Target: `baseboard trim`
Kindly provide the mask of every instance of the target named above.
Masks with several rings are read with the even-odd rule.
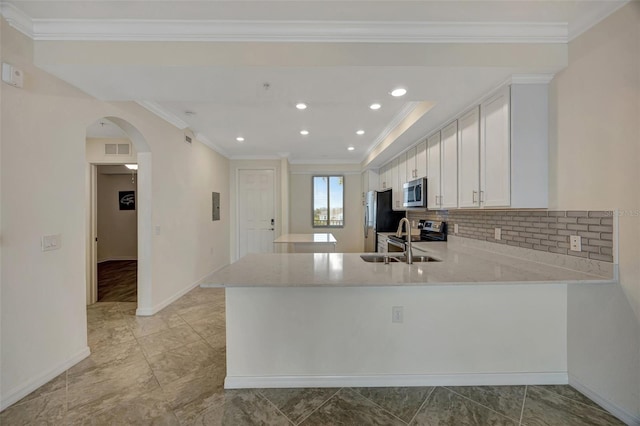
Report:
[[[537,385],[568,384],[568,377],[566,372],[551,372],[547,373],[497,373],[475,374],[439,374],[417,375],[365,375],[343,376],[226,376],[224,383],[224,389],[263,388],[296,388],[319,387],[366,387],[456,386],[509,385]]]
[[[588,397],[621,421],[630,426],[640,426],[640,417],[637,417],[603,397],[580,381],[575,375],[569,375],[569,384]]]
[[[90,351],[89,347],[86,347],[75,354],[66,361],[59,365],[15,388],[5,394],[4,392],[0,403],[0,411],[4,410],[18,401],[67,370],[90,355]]]
[[[138,307],[136,310],[136,316],[151,316],[163,309],[196,287],[202,284],[207,277],[221,269],[227,265],[224,265],[208,273],[201,277],[195,282],[191,284],[185,288],[179,291],[172,296],[155,306],[150,308],[142,308]]]
[[[116,257],[105,258],[107,259],[102,259],[97,261],[98,264],[110,261],[130,261],[137,260],[137,256],[114,256]]]

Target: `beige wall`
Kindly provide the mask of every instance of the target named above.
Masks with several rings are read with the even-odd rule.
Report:
[[[182,132],[134,103],[107,103],[96,100],[32,65],[33,43],[1,21],[2,60],[24,69],[26,87],[19,89],[3,84],[0,109],[2,152],[0,175],[2,255],[1,276],[2,283],[0,392],[3,407],[32,390],[87,355],[85,255],[87,240],[87,191],[86,128],[101,117],[113,116],[122,118],[137,128],[150,146],[152,187],[149,201],[154,229],[159,226],[159,235],[154,235],[149,245],[154,258],[151,267],[151,290],[147,308],[150,312],[163,306],[193,286],[204,276],[229,262],[229,213],[223,209],[221,221],[211,222],[211,191],[220,192],[223,205],[229,206],[229,161],[200,143],[185,144]],[[60,250],[45,252],[40,251],[41,235],[62,234],[62,244]]]
[[[137,186],[131,175],[102,174],[98,166],[97,183],[97,228],[98,234],[97,257],[98,262],[109,260],[124,260],[137,259],[137,210],[119,210],[119,191],[135,191],[137,196]]]
[[[571,42],[569,46],[569,66],[555,76],[551,84],[550,103],[550,208],[565,210],[620,210],[619,227],[619,261],[620,285],[604,287],[572,287],[569,293],[569,372],[573,381],[582,384],[640,421],[640,195],[638,187],[640,173],[640,3],[632,2]]]
[[[360,169],[360,165],[291,165],[289,177],[290,183],[290,233],[302,233],[329,232],[333,234],[337,240],[336,251],[341,252],[360,252],[364,251],[363,226],[362,188]],[[314,174],[320,175],[325,174],[344,174],[345,178],[345,203],[344,207],[345,213],[345,226],[341,228],[313,228],[311,210],[312,206],[311,179]]]

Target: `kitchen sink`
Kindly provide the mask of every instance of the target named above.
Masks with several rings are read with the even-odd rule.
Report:
[[[365,262],[374,263],[385,263],[385,257],[388,258],[388,263],[397,262],[406,263],[406,257],[402,255],[395,255],[395,256],[384,254],[364,254],[360,256]],[[425,256],[413,255],[413,263],[426,262],[440,262],[441,260],[435,258],[430,256]]]
[[[413,259],[413,263],[426,262],[441,262],[441,260],[430,256],[426,256],[414,255],[412,261]],[[396,256],[395,259],[400,262],[406,262],[406,257],[404,256]]]
[[[385,257],[388,258],[389,263],[393,262],[397,262],[399,261],[395,257],[384,254],[364,254],[360,256],[365,262],[376,263],[384,263],[385,261]]]

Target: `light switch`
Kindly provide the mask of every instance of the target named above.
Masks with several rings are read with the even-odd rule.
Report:
[[[49,251],[56,250],[60,249],[61,245],[61,234],[57,234],[53,235],[49,235],[41,237],[41,251]]]

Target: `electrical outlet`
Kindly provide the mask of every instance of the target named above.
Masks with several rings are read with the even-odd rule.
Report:
[[[497,240],[501,240],[501,228],[495,228],[494,231],[494,239]]]
[[[570,250],[573,251],[580,252],[581,250],[581,237],[579,236],[570,236]]]
[[[458,223],[454,224],[454,233],[457,234],[458,234],[459,230],[458,224],[456,224]]]
[[[403,323],[403,307],[401,306],[393,306],[392,309],[392,322],[395,323]]]

